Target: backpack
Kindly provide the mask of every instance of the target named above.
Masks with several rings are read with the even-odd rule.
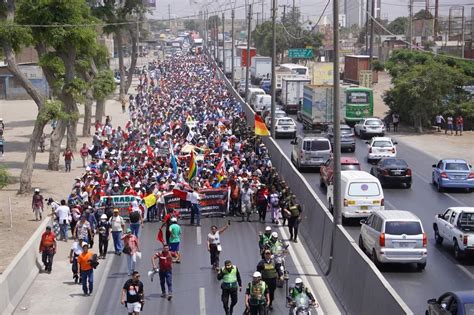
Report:
[[[129,218],[131,223],[135,223],[139,222],[140,218],[140,213],[137,211],[133,211],[129,214]]]
[[[93,255],[89,262],[92,268],[96,269],[99,264],[98,257],[98,255],[97,254],[93,254]]]
[[[267,201],[267,199],[263,191],[260,191],[257,195],[257,202],[259,203],[263,203]]]

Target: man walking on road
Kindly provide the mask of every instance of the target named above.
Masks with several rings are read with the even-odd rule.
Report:
[[[201,218],[199,201],[201,198],[199,194],[195,189],[192,193],[190,193],[191,213],[190,224],[194,226],[194,220],[196,217],[196,225],[200,227],[200,216]]]
[[[246,307],[249,311],[250,315],[266,315],[266,307],[269,306],[270,298],[268,288],[265,282],[261,280],[261,273],[257,271],[258,272],[254,272],[252,281],[248,285],[246,290],[245,299],[245,303]]]
[[[34,192],[34,194],[32,198],[32,209],[35,215],[35,221],[42,220],[42,214],[44,205],[43,202],[43,197],[40,193],[40,189],[38,188],[36,188]]]
[[[171,252],[176,258],[175,263],[181,263],[179,248],[181,237],[181,228],[177,222],[177,218],[173,217],[171,219],[171,223],[169,228],[170,234],[169,243],[169,248]]]
[[[73,160],[74,160],[74,156],[72,151],[68,146],[63,154],[65,162],[65,172],[70,172],[71,170],[72,159]]]
[[[83,143],[83,145],[80,150],[80,155],[82,160],[83,166],[83,168],[86,168],[87,161],[89,153],[89,150],[86,143]]]
[[[290,200],[288,212],[289,212],[288,220],[288,224],[290,236],[290,241],[297,242],[298,230],[299,224],[301,219],[302,209],[300,205],[296,202],[296,196],[292,194]]]
[[[135,315],[139,314],[143,307],[144,303],[144,291],[143,284],[140,280],[140,275],[138,271],[134,271],[131,279],[127,280],[124,285],[121,292],[121,304],[128,308],[128,315]]]
[[[159,259],[159,274],[161,290],[162,292],[161,297],[167,298],[169,302],[172,298],[172,256],[169,250],[169,245],[164,245],[161,253],[159,252],[155,253],[152,257],[152,265],[154,270],[158,269],[157,268],[156,260]],[[165,281],[168,288],[168,296],[166,293]]]
[[[241,291],[242,287],[241,277],[238,268],[229,260],[225,260],[225,267],[220,270],[217,276],[217,280],[222,280],[221,286],[222,292],[221,298],[226,315],[232,315],[234,306],[237,304],[238,298],[238,294],[237,290]],[[229,296],[231,299],[231,303],[230,308],[228,304],[229,300]]]
[[[82,284],[82,288],[85,296],[90,296],[93,291],[93,267],[91,263],[94,254],[89,250],[89,244],[85,242],[82,243],[83,252],[79,255],[77,259],[80,269]]]
[[[462,136],[463,128],[464,119],[463,118],[461,114],[459,114],[456,118],[456,133],[454,134],[458,135],[458,131],[460,132],[460,136]]]
[[[58,218],[60,229],[60,240],[67,242],[68,236],[69,220],[70,216],[71,218],[71,213],[70,209],[66,204],[66,202],[63,198],[60,203],[61,205],[56,209],[55,213]]]
[[[447,119],[446,117],[447,126],[445,130],[445,134],[447,134],[448,130],[449,130],[452,136],[453,132],[453,118],[451,114],[448,114]]]
[[[39,251],[42,255],[42,261],[45,267],[45,271],[49,274],[52,270],[53,257],[56,252],[56,239],[55,234],[51,231],[51,227],[47,226],[45,231],[42,235],[40,244]]]
[[[115,254],[117,255],[121,255],[122,247],[122,233],[125,228],[125,222],[123,218],[119,214],[119,209],[115,208],[113,212],[113,216],[109,219],[110,224],[111,222],[112,235],[114,244]]]

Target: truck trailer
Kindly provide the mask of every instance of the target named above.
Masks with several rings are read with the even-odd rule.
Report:
[[[299,110],[301,110],[301,106],[303,101],[303,89],[305,85],[310,83],[311,81],[310,79],[302,78],[282,78],[282,86],[280,99],[283,107],[283,110],[287,113],[295,113]]]

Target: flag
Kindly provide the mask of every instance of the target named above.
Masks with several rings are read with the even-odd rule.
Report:
[[[158,231],[157,236],[157,240],[163,244],[164,244],[164,238],[162,229],[160,228]]]
[[[178,168],[177,159],[174,153],[174,146],[171,140],[169,142],[170,155],[171,153],[170,163],[174,174],[177,174],[178,172]]]
[[[255,115],[255,129],[254,131],[256,135],[263,136],[269,136],[270,134],[270,133],[265,125],[264,121],[262,119],[259,115]]]
[[[188,181],[190,181],[195,177],[197,176],[197,165],[194,154],[194,153],[193,149],[191,152],[189,168],[188,176]]]
[[[220,184],[225,175],[225,164],[224,157],[222,156],[220,161],[216,167],[216,176]]]
[[[154,158],[154,151],[152,147],[151,146],[147,146],[147,156],[150,158]]]
[[[173,189],[173,195],[177,197],[182,200],[187,200],[188,193],[185,191],[184,191],[177,189]]]

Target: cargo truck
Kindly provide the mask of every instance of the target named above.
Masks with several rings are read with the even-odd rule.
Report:
[[[301,110],[301,106],[303,99],[303,91],[304,85],[308,84],[312,81],[310,79],[300,78],[282,78],[282,87],[280,99],[282,104],[283,110],[287,113],[295,113],[299,110]]]
[[[303,103],[300,114],[304,129],[309,129],[313,130],[324,131],[327,125],[333,122],[333,85],[305,85],[303,89]],[[347,85],[341,85],[340,87],[339,104],[341,112],[341,118],[345,117],[345,105],[344,91],[347,87]]]
[[[252,84],[259,85],[260,82],[262,78],[270,78],[271,76],[271,72],[272,68],[271,67],[272,61],[271,57],[259,56],[255,56],[251,58],[251,68],[250,66],[251,80]]]

